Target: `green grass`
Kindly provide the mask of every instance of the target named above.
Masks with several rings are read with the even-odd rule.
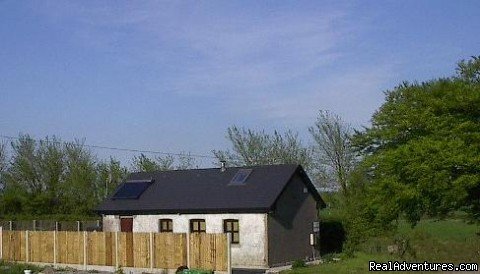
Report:
[[[0,274],[23,274],[24,270],[28,269],[32,270],[32,273],[37,273],[42,271],[44,267],[41,267],[33,265],[20,263],[15,263],[5,262],[1,260],[0,261]]]
[[[286,274],[331,273],[364,273],[368,272],[368,261],[385,262],[391,260],[417,262],[429,261],[430,262],[450,262],[454,263],[467,262],[471,262],[480,263],[480,236],[476,233],[480,233],[480,226],[473,224],[469,224],[460,219],[448,219],[439,221],[431,220],[422,220],[413,230],[406,222],[400,222],[397,233],[393,233],[385,235],[380,235],[370,239],[360,246],[360,251],[356,253],[353,258],[343,258],[337,262],[333,262],[328,260],[332,255],[324,256],[328,262],[315,266],[308,267],[282,272]],[[396,243],[395,239],[398,242],[404,240],[408,242],[411,248],[405,253],[403,257],[398,254],[390,255],[387,250],[387,246]],[[343,254],[339,254],[335,257],[343,257]]]
[[[480,231],[479,226],[472,224],[467,224],[464,220],[460,219],[449,219],[445,220],[425,220],[421,222],[413,229],[410,228],[409,225],[404,222],[401,223],[398,228],[400,233],[410,233],[413,231],[421,232],[430,234],[433,237],[439,240],[454,241],[462,241],[471,237],[476,233]]]
[[[480,226],[473,224],[469,224],[462,220],[455,219],[437,221],[431,220],[425,220],[421,222],[413,229],[405,224],[399,226],[399,233],[410,238],[413,248],[416,253],[416,258],[411,259],[419,259],[434,262],[451,262],[455,263],[466,262],[473,262],[480,263],[480,236],[476,233],[480,233]]]
[[[368,261],[373,259],[371,255],[360,252],[353,258],[343,259],[337,262],[331,261],[321,264],[321,265],[295,269],[283,272],[282,273],[294,274],[333,273],[361,273],[368,272]],[[375,258],[376,262],[386,261],[394,259],[394,257],[387,255],[377,254]]]

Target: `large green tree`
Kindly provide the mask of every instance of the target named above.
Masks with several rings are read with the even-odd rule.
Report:
[[[363,165],[371,181],[369,188],[370,206],[375,209],[376,217],[387,223],[403,215],[414,224],[424,215],[435,216],[443,216],[455,210],[467,210],[478,220],[480,209],[480,83],[478,79],[480,68],[480,58],[473,58],[472,60],[459,62],[457,77],[437,79],[422,83],[404,83],[391,91],[386,92],[386,101],[372,117],[372,126],[357,134],[354,140],[357,146],[366,156]]]
[[[0,180],[2,187],[0,194],[0,214],[46,215],[51,214],[69,214],[84,215],[91,214],[94,207],[124,179],[127,171],[119,162],[112,158],[107,162],[98,162],[96,156],[85,146],[83,141],[77,141],[66,143],[55,137],[47,137],[41,140],[36,140],[27,135],[20,135],[16,140],[11,142],[12,152],[9,158],[6,152],[6,144],[0,144]]]

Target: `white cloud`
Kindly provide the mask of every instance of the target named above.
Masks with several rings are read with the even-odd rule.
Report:
[[[225,113],[237,115],[255,115],[256,119],[283,121],[287,124],[309,121],[314,117],[319,109],[330,109],[342,115],[354,123],[365,123],[365,119],[378,104],[380,88],[390,76],[391,68],[379,63],[374,67],[349,68],[348,73],[336,71],[335,62],[345,57],[342,47],[357,40],[357,31],[363,27],[360,22],[349,22],[349,7],[329,8],[314,11],[304,10],[279,10],[259,16],[244,13],[213,11],[180,3],[154,2],[129,4],[116,6],[97,4],[87,7],[77,2],[54,2],[38,10],[60,23],[65,20],[73,20],[82,26],[75,30],[72,37],[87,47],[106,52],[121,50],[123,66],[135,66],[142,65],[158,67],[158,82],[149,82],[146,88],[170,96],[223,98]]]
[[[311,82],[299,92],[286,93],[272,100],[252,100],[252,102],[256,102],[254,107],[257,113],[263,113],[264,118],[274,121],[282,121],[291,125],[311,125],[317,115],[319,110],[327,110],[332,111],[340,115],[346,120],[355,126],[366,125],[370,116],[373,112],[380,104],[383,97],[383,88],[393,76],[393,67],[389,66],[382,66],[373,68],[367,66],[359,68],[337,75],[332,76],[325,80],[317,80]]]

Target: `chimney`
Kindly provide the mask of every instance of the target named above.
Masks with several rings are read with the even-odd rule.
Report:
[[[221,165],[220,170],[221,172],[225,172],[226,170],[226,162],[225,160],[221,160],[220,163]]]

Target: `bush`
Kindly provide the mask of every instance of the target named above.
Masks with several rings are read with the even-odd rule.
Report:
[[[180,266],[177,268],[175,273],[177,274],[181,274],[185,271],[183,270],[188,270],[188,267],[184,265],[182,266]]]
[[[32,273],[37,273],[43,270],[43,269],[44,268],[33,265],[20,263],[14,263],[6,262],[2,260],[0,260],[0,274],[24,274],[24,270],[28,269],[32,270]]]
[[[342,252],[342,248],[346,238],[345,230],[341,220],[338,218],[330,218],[328,219],[320,219],[320,232],[319,243],[320,253],[322,256],[326,254],[333,253],[338,253]]]
[[[292,267],[293,269],[306,267],[305,261],[300,259],[299,260],[295,260],[292,265]]]

